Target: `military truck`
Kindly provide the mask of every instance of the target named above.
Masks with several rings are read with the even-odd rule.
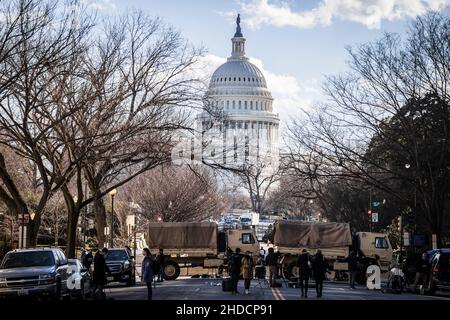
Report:
[[[367,232],[357,232],[352,236],[349,224],[345,223],[289,221],[285,220],[275,222],[273,234],[273,244],[279,255],[279,261],[282,271],[284,277],[288,279],[298,276],[298,269],[296,266],[296,262],[303,249],[307,249],[310,254],[315,254],[319,248],[326,260],[333,275],[338,279],[347,270],[348,264],[341,261],[349,255],[350,250],[354,250],[358,255],[360,263],[360,270],[358,278],[359,282],[365,281],[366,268],[370,265],[375,264],[379,264],[382,271],[388,271],[392,258],[392,247],[386,234]]]
[[[180,274],[180,268],[185,267],[193,267],[216,268],[226,264],[227,256],[227,247],[234,251],[239,247],[242,252],[249,251],[256,257],[259,251],[259,246],[254,229],[247,228],[228,230],[224,232],[219,232],[216,222],[167,222],[165,223],[150,223],[147,236],[147,243],[153,255],[158,254],[159,249],[162,248],[165,256],[164,273],[164,279],[169,280],[175,280]]]

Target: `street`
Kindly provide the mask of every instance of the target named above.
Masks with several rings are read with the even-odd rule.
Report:
[[[153,291],[153,300],[237,300],[241,301],[246,300],[253,300],[257,301],[264,300],[449,300],[449,296],[442,295],[438,296],[424,296],[410,293],[394,294],[383,293],[378,290],[372,291],[362,286],[358,286],[355,290],[350,289],[346,283],[328,282],[324,282],[323,294],[322,298],[318,299],[315,293],[314,282],[309,283],[308,299],[300,298],[300,289],[288,288],[284,282],[282,288],[270,288],[257,280],[253,280],[251,286],[249,295],[242,294],[244,292],[243,281],[239,281],[239,291],[241,294],[233,295],[229,292],[223,292],[221,285],[222,279],[192,279],[189,277],[181,277],[174,281],[165,281],[162,283],[156,283],[156,287]],[[126,287],[119,284],[112,284],[105,289],[108,298],[112,298],[116,300],[147,300],[147,289],[141,283],[134,287]]]

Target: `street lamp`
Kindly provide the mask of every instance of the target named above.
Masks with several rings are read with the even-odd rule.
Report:
[[[113,248],[114,232],[114,198],[116,195],[118,190],[114,189],[110,191],[109,194],[111,197],[111,229],[110,248]]]

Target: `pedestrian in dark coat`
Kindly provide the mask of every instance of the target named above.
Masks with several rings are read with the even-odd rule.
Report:
[[[342,262],[347,262],[348,264],[348,268],[350,275],[350,288],[355,289],[355,283],[358,270],[358,257],[357,257],[355,252],[353,251],[351,251],[348,257],[343,260]]]
[[[272,247],[268,249],[268,254],[265,258],[265,265],[268,266],[269,270],[269,278],[270,286],[272,286],[273,287],[276,281],[277,276],[278,272],[278,255],[275,253],[273,248]]]
[[[107,279],[106,274],[111,275],[111,272],[106,264],[105,256],[109,253],[107,248],[103,248],[102,250],[97,252],[94,259],[93,284],[94,282],[94,297],[96,298],[105,299],[105,295],[103,291],[104,287],[107,283]]]
[[[302,249],[302,253],[298,258],[297,262],[297,266],[299,269],[299,282],[301,290],[301,297],[303,297],[307,298],[308,285],[309,277],[310,279],[311,270],[309,264],[310,260],[309,255],[306,249]]]
[[[144,259],[142,263],[142,271],[141,269],[142,281],[146,284],[148,291],[148,300],[152,300],[152,283],[154,275],[153,274],[153,263],[155,262],[155,258],[152,256],[150,251],[148,248],[144,248],[143,251]]]
[[[317,250],[317,251],[314,257],[312,264],[313,275],[315,280],[317,297],[320,298],[322,295],[323,283],[324,278],[325,280],[325,274],[327,270],[327,265],[325,260],[321,252],[321,250]]]
[[[238,286],[239,278],[241,270],[242,262],[242,256],[240,248],[236,248],[235,252],[232,256],[229,262],[229,270],[233,286],[232,294],[236,294],[239,293],[238,290]]]
[[[416,271],[414,285],[414,292],[417,291],[417,287],[420,283],[420,285],[425,285],[430,268],[429,260],[427,254],[424,252],[421,257],[416,263]]]
[[[159,266],[159,270],[157,282],[162,282],[164,281],[163,276],[164,278],[164,272],[165,258],[162,247],[159,249],[159,253],[157,257],[157,261]]]

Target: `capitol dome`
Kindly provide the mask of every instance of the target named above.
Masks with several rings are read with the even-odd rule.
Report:
[[[240,17],[238,15],[236,32],[231,40],[232,44],[231,55],[226,62],[217,68],[211,77],[208,89],[204,98],[204,110],[197,118],[204,141],[211,141],[215,139],[218,143],[213,148],[211,153],[219,157],[222,163],[235,163],[241,161],[247,162],[253,158],[257,163],[268,154],[277,160],[278,150],[278,139],[279,119],[278,114],[273,112],[273,99],[268,87],[264,76],[260,69],[249,61],[245,54],[245,39],[242,34],[240,26]],[[224,115],[223,120],[219,122],[210,115],[220,110],[219,115]]]
[[[245,86],[260,87],[267,88],[266,81],[261,71],[253,64],[248,61],[248,59],[230,59],[218,68],[213,74],[211,78],[210,85],[210,89],[217,87],[224,86]]]

